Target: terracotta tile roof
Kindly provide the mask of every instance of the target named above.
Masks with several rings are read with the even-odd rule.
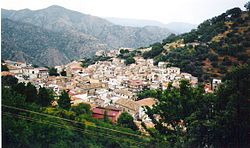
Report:
[[[8,75],[15,76],[15,74],[7,71],[3,71],[2,73],[1,71],[1,76],[7,76]]]
[[[152,107],[156,102],[157,101],[153,98],[147,98],[143,99],[135,102],[141,106],[147,106]]]
[[[128,108],[132,110],[137,111],[139,108],[139,103],[138,105],[135,101],[128,99],[120,99],[116,101],[115,104]]]
[[[142,81],[138,80],[130,80],[127,82],[131,85],[136,86],[142,85]]]
[[[94,107],[92,111],[93,113],[94,114],[104,115],[105,113],[105,108],[101,108],[97,107],[95,109]],[[119,113],[119,111],[113,110],[108,110],[107,108],[107,115],[111,117],[114,117],[118,115]]]
[[[121,109],[112,105],[107,105],[109,106],[104,107],[110,110],[122,111],[121,110]]]

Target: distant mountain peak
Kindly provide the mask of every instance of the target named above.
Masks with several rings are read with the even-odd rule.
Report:
[[[167,28],[153,27],[147,27],[143,28],[122,26],[116,25],[102,18],[85,14],[56,5],[51,6],[40,10],[24,11],[6,10],[2,11],[2,42],[2,57],[6,59],[18,60],[12,57],[20,58],[19,57],[37,65],[54,65],[63,64],[73,59],[75,59],[92,56],[96,50],[104,50],[125,47],[136,48],[149,45],[155,42],[163,39],[171,33]],[[21,51],[23,56],[16,55],[17,51]],[[12,21],[9,21],[3,18],[7,18]],[[53,57],[48,55],[53,54]]]
[[[47,8],[62,9],[66,9],[64,7],[57,5],[52,5],[48,7]]]
[[[81,13],[73,10],[71,10],[66,8],[58,5],[51,5],[51,6],[41,9],[37,10],[38,11],[49,11],[52,12],[50,11],[56,12],[60,12],[58,13],[62,12],[66,12],[64,11],[69,12],[74,12]]]
[[[19,10],[22,11],[33,11],[27,8]]]
[[[63,10],[69,10],[69,9],[66,8],[58,5],[52,5],[46,8],[42,9],[39,10],[45,10],[43,9],[48,10],[58,10],[56,11],[60,10],[58,11]],[[70,11],[74,11],[72,10],[70,10]]]

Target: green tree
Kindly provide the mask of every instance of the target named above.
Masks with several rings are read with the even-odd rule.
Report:
[[[2,118],[2,131],[3,145],[7,147],[28,147],[31,145],[31,141],[30,140],[33,134],[33,130],[32,132],[31,127],[25,120],[16,120],[12,118],[14,117],[4,116]]]
[[[156,98],[157,97],[159,92],[161,91],[159,90],[145,90],[137,94],[138,98],[138,99],[142,99],[150,97]]]
[[[1,77],[2,81],[2,85],[5,86],[10,86],[11,87],[17,84],[18,83],[18,79],[16,77],[9,75],[5,76],[3,76]]]
[[[71,109],[71,110],[76,113],[77,117],[78,116],[82,114],[91,114],[91,109],[90,111],[91,107],[89,104],[81,103],[76,106],[72,106]]]
[[[32,67],[36,68],[40,67],[38,65],[34,64],[32,64]]]
[[[236,7],[231,9],[226,11],[227,16],[228,15],[230,15],[235,18],[236,18],[240,16],[242,11],[241,10],[240,8]]]
[[[166,43],[170,43],[176,40],[177,38],[178,37],[174,34],[172,33],[165,39],[163,39],[162,43],[163,41],[163,45],[168,44]]]
[[[62,91],[62,92],[59,98],[58,103],[59,107],[65,109],[69,109],[71,107],[70,98],[67,92],[66,91]]]
[[[132,129],[132,130],[137,131],[138,129],[138,128],[134,122],[134,120],[132,116],[128,113],[127,112],[123,112],[119,117],[117,122],[119,126]]]
[[[218,89],[214,110],[213,110],[216,116],[215,121],[215,126],[218,128],[215,128],[216,136],[221,137],[219,136],[223,137],[217,140],[218,147],[219,146],[245,147],[250,147],[249,137],[250,125],[249,113],[250,114],[250,74],[250,66],[246,64],[240,67],[234,69],[224,77],[224,84]]]
[[[24,82],[20,83],[19,83],[13,86],[13,90],[18,93],[24,95],[26,87]]]
[[[28,82],[25,88],[24,93],[24,94],[26,97],[26,101],[31,102],[37,102],[37,91],[36,87],[29,82],[29,84]]]
[[[107,123],[111,123],[111,122],[108,115],[108,111],[106,110],[105,109],[104,114],[103,121]]]
[[[49,75],[52,76],[59,76],[58,72],[57,74],[57,69],[53,67],[51,68],[49,68]]]
[[[218,56],[214,54],[210,54],[212,53],[208,54],[208,58],[211,62],[216,61],[218,61]]]
[[[157,98],[159,102],[156,107],[152,108],[146,107],[147,112],[148,116],[152,119],[152,121],[155,125],[156,132],[151,133],[153,136],[159,138],[158,134],[161,134],[160,138],[164,139],[169,142],[171,146],[178,146],[185,144],[188,148],[188,146],[195,147],[203,147],[202,143],[196,141],[203,138],[200,137],[204,135],[207,136],[202,130],[197,133],[198,125],[203,125],[204,122],[207,122],[206,117],[205,111],[209,110],[210,105],[208,99],[203,94],[203,88],[201,87],[196,88],[192,88],[187,81],[181,81],[180,88],[173,88],[173,86],[169,86],[167,90],[162,91],[162,92]],[[154,114],[157,114],[161,116],[161,120],[157,120],[154,118]],[[190,137],[191,141],[186,141],[189,135],[193,135]],[[194,128],[195,130],[194,132],[190,132]],[[197,124],[198,121],[202,122]],[[199,133],[200,135],[194,134]],[[197,122],[192,122],[196,120]],[[200,127],[203,129],[203,126]]]
[[[135,61],[133,57],[129,56],[125,61],[125,64],[128,65],[134,63],[135,63]]]
[[[88,63],[86,61],[82,61],[81,63],[81,67],[86,68],[84,67],[88,67]]]
[[[187,81],[182,81],[179,88],[168,87],[167,90],[162,91],[157,97],[158,101],[157,105],[152,108],[146,107],[146,112],[151,119],[155,126],[156,131],[150,132],[153,137],[158,138],[169,143],[173,147],[229,147],[229,146],[236,147],[249,147],[250,143],[247,139],[248,132],[250,129],[250,120],[248,115],[250,114],[250,100],[249,102],[250,94],[250,69],[248,65],[243,66],[235,69],[230,73],[226,75],[224,82],[221,86],[218,91],[213,94],[205,94],[202,86],[193,89]],[[155,119],[155,114],[160,115],[160,120]]]
[[[25,102],[25,98],[24,96],[20,94],[15,92],[8,88],[2,88],[2,104],[5,105],[10,105],[18,107],[24,106]]]
[[[9,71],[9,67],[8,69],[7,65],[5,65],[1,64],[1,71]]]
[[[129,53],[129,50],[127,49],[122,49],[121,48],[120,53],[123,54]]]
[[[47,89],[43,87],[40,87],[39,89],[37,103],[42,106],[48,106],[50,105],[53,98],[53,96],[52,92]]]
[[[64,68],[62,72],[60,72],[61,76],[66,76],[67,74],[65,70],[64,71]]]
[[[149,51],[143,53],[143,58],[148,59],[149,58],[153,58],[158,55],[162,53],[161,52],[165,49],[163,49],[163,45],[158,43],[156,43],[152,45],[152,49]]]
[[[247,9],[245,10],[248,10],[249,12],[250,8],[250,1],[248,2],[243,6]]]

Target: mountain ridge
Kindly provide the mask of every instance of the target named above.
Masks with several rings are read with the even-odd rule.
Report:
[[[158,21],[152,20],[135,19],[123,18],[108,17],[104,17],[104,18],[113,23],[118,25],[127,26],[137,27],[152,26],[156,26],[169,29],[173,33],[179,34],[188,32],[197,27],[197,26],[198,25],[184,22],[171,22],[166,24]]]
[[[11,52],[11,56],[5,51],[19,51],[20,53],[24,53],[31,56],[28,61],[33,63],[51,66],[58,64],[64,64],[70,60],[80,58],[92,56],[95,50],[105,50],[123,47],[137,48],[142,46],[146,46],[152,43],[162,39],[169,35],[171,33],[168,29],[157,27],[126,27],[113,24],[105,19],[75,11],[70,10],[60,6],[54,5],[43,9],[35,10],[23,9],[18,11],[12,10],[1,9],[2,15],[2,23],[4,24],[5,18],[12,20],[12,28],[5,25],[2,25],[2,29],[6,32],[1,31],[2,37],[2,47],[10,47],[5,44],[7,39],[11,40],[13,42],[22,40],[15,39],[15,36],[11,36],[12,38],[6,38],[6,34],[12,29],[19,33],[17,37],[22,38],[22,34],[26,34],[24,32],[20,32],[20,30],[27,31],[19,26],[14,26],[24,22],[26,25],[21,24],[24,28],[28,24],[32,25],[32,27],[28,25],[34,31],[39,31],[37,32],[29,32],[33,35],[46,32],[51,31],[51,33],[58,32],[63,40],[67,40],[70,44],[62,43],[60,38],[58,35],[57,37],[59,44],[64,44],[65,48],[57,44],[56,49],[66,55],[66,60],[61,61],[40,63],[41,59],[35,60],[30,53],[34,50],[38,50],[40,55],[42,51],[46,51],[49,49],[54,49],[51,42],[46,48],[30,48],[37,46],[35,41],[32,42],[33,46],[27,47],[30,51],[23,51],[24,47],[19,49],[17,46],[11,46],[12,48],[3,50],[2,54],[3,58],[8,58],[15,57],[15,52]],[[44,37],[49,41],[54,39],[48,36]],[[16,43],[20,46],[25,46],[24,42]],[[36,36],[36,40],[39,41],[39,36]],[[39,27],[41,29],[34,29],[33,27]],[[66,39],[71,38],[73,39]]]

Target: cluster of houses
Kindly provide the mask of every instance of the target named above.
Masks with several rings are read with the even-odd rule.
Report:
[[[18,62],[7,60],[5,60],[4,63],[5,64],[8,66],[9,70],[9,72],[14,74],[18,79],[19,81],[23,81],[38,78],[48,78],[49,75],[48,70],[47,68],[43,67],[35,68],[30,65],[32,64],[27,64],[23,62]]]
[[[105,53],[112,57],[110,61],[100,61],[85,68],[82,67],[80,61],[74,61],[68,64],[55,67],[59,73],[62,71],[66,71],[66,76],[49,76],[48,69],[43,67],[35,68],[28,64],[20,62],[15,62],[7,60],[5,62],[9,69],[9,73],[16,76],[20,82],[32,82],[37,88],[42,87],[50,88],[54,90],[55,94],[59,96],[62,90],[67,90],[70,97],[72,105],[77,105],[80,103],[86,103],[91,105],[93,117],[98,119],[103,118],[105,114],[110,118],[112,122],[116,122],[119,116],[123,112],[127,112],[132,115],[134,119],[150,123],[151,121],[145,113],[144,106],[152,107],[157,101],[153,98],[148,98],[137,101],[137,93],[145,89],[166,89],[170,82],[175,87],[179,87],[179,82],[184,79],[189,81],[193,87],[196,87],[198,83],[198,78],[188,73],[182,73],[179,67],[167,67],[167,62],[159,62],[157,66],[154,65],[152,59],[144,59],[141,57],[134,57],[136,63],[128,65],[124,64],[124,60],[116,57],[117,54],[119,54],[116,50]],[[98,51],[95,55],[104,55],[103,51]],[[217,84],[217,88],[221,80],[212,82]]]

